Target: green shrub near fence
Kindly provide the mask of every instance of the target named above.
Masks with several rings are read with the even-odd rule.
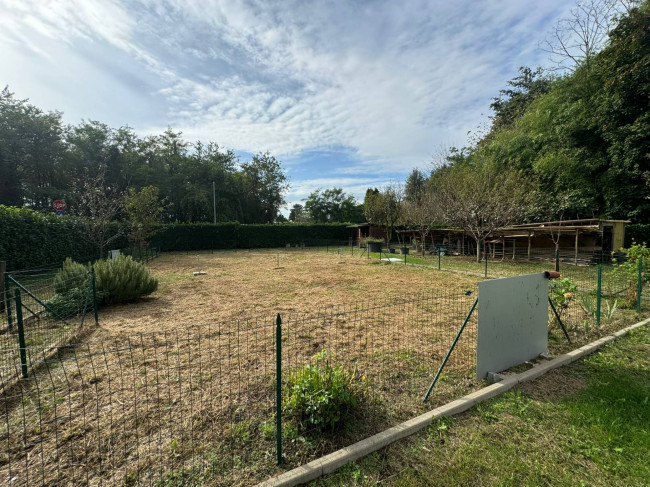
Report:
[[[116,304],[134,300],[142,296],[150,294],[157,289],[158,281],[150,275],[149,271],[143,264],[133,261],[131,257],[122,255],[114,259],[94,262],[96,277],[96,296],[98,304]],[[58,318],[67,318],[81,313],[85,308],[90,310],[93,306],[90,282],[91,277],[90,264],[83,264],[75,262],[68,258],[54,278],[55,295],[46,302],[51,313]]]
[[[100,302],[104,304],[115,304],[127,302],[152,293],[158,288],[158,280],[150,275],[149,270],[142,264],[133,260],[130,256],[121,255],[113,259],[96,261],[94,265],[96,278],[96,287],[101,296]]]

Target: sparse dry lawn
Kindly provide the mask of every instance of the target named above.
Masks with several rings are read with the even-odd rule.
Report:
[[[182,326],[220,322],[243,317],[268,317],[271,321],[276,313],[314,313],[324,308],[362,303],[378,299],[402,298],[421,291],[475,289],[478,277],[456,273],[403,265],[399,263],[381,263],[361,257],[357,248],[353,257],[345,247],[341,262],[337,252],[287,250],[280,253],[280,268],[277,268],[277,255],[275,251],[234,251],[199,254],[200,266],[206,275],[192,276],[197,269],[197,253],[166,253],[148,264],[152,274],[159,279],[159,288],[157,292],[137,303],[103,309],[100,314],[101,332],[99,336],[123,336],[172,329]]]

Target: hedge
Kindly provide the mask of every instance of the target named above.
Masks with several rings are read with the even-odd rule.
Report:
[[[309,225],[287,224],[256,224],[222,223],[213,224],[203,223],[193,224],[172,224],[159,226],[157,231],[150,241],[152,246],[159,247],[165,251],[176,251],[241,248],[270,248],[301,244],[312,245],[329,242],[340,242],[347,241],[349,232],[345,224],[319,224]]]
[[[632,245],[632,241],[639,243],[643,243],[650,244],[650,224],[628,224],[625,228],[625,247],[628,248]]]
[[[0,260],[7,261],[7,270],[18,270],[54,264],[59,265],[67,258],[82,262],[97,256],[97,249],[84,238],[83,228],[79,219],[71,216],[58,217],[52,214],[43,214],[27,208],[7,207],[0,205]],[[159,225],[149,244],[165,251],[183,251],[217,249],[283,247],[287,244],[324,245],[331,242],[341,243],[347,241],[349,233],[345,224],[319,224],[309,225],[287,224],[247,225],[234,222],[213,224],[205,223]],[[125,248],[129,246],[125,235],[110,243],[110,248]],[[115,226],[125,224],[114,222]]]
[[[59,265],[68,257],[80,260],[87,260],[97,255],[97,248],[84,238],[84,232],[79,219],[69,216],[61,217],[51,214],[44,214],[25,208],[17,208],[0,205],[0,260],[7,261],[7,270],[13,270],[29,268],[54,264]],[[125,245],[125,239],[121,239],[118,245]]]

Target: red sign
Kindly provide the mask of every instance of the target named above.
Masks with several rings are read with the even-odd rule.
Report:
[[[58,211],[64,211],[67,207],[67,206],[64,200],[55,200],[53,203],[53,208]]]

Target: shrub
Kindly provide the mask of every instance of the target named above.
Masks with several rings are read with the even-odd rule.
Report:
[[[62,267],[55,276],[54,281],[54,289],[57,294],[64,294],[74,289],[88,288],[90,276],[90,266],[75,262],[71,258],[66,258]]]
[[[151,276],[147,268],[142,264],[135,261],[129,256],[121,255],[114,259],[95,262],[96,287],[101,296],[101,302],[107,304],[114,304],[128,302],[156,291],[158,284],[157,279]]]
[[[559,316],[562,317],[562,315],[568,308],[570,304],[576,296],[577,287],[569,277],[564,278],[551,281],[550,288],[550,298]]]
[[[50,299],[46,301],[50,314],[58,318],[64,319],[81,313],[84,308],[84,304],[87,308],[92,308],[92,302],[89,295],[90,277],[90,271],[89,266],[75,262],[67,257],[62,267],[57,273],[54,278],[54,289],[56,294]]]
[[[624,298],[621,304],[624,307],[634,307],[637,299],[637,286],[639,261],[641,258],[643,267],[641,278],[646,283],[650,278],[650,249],[646,247],[645,243],[641,244],[637,244],[632,240],[632,246],[620,250],[625,255],[621,258],[613,258],[613,269],[606,275],[606,287],[609,294],[623,294]]]
[[[356,374],[347,370],[341,365],[334,366],[330,365],[331,354],[324,350],[314,356],[313,363],[305,366],[290,375],[288,382],[288,391],[283,401],[283,406],[286,413],[297,418],[303,427],[315,427],[321,429],[329,428],[333,430],[343,419],[348,412],[358,404],[355,389]]]
[[[87,311],[92,309],[92,298],[86,289],[75,288],[63,294],[56,294],[50,299],[45,302],[48,308],[49,314],[57,318],[64,319],[81,314],[85,306]]]

